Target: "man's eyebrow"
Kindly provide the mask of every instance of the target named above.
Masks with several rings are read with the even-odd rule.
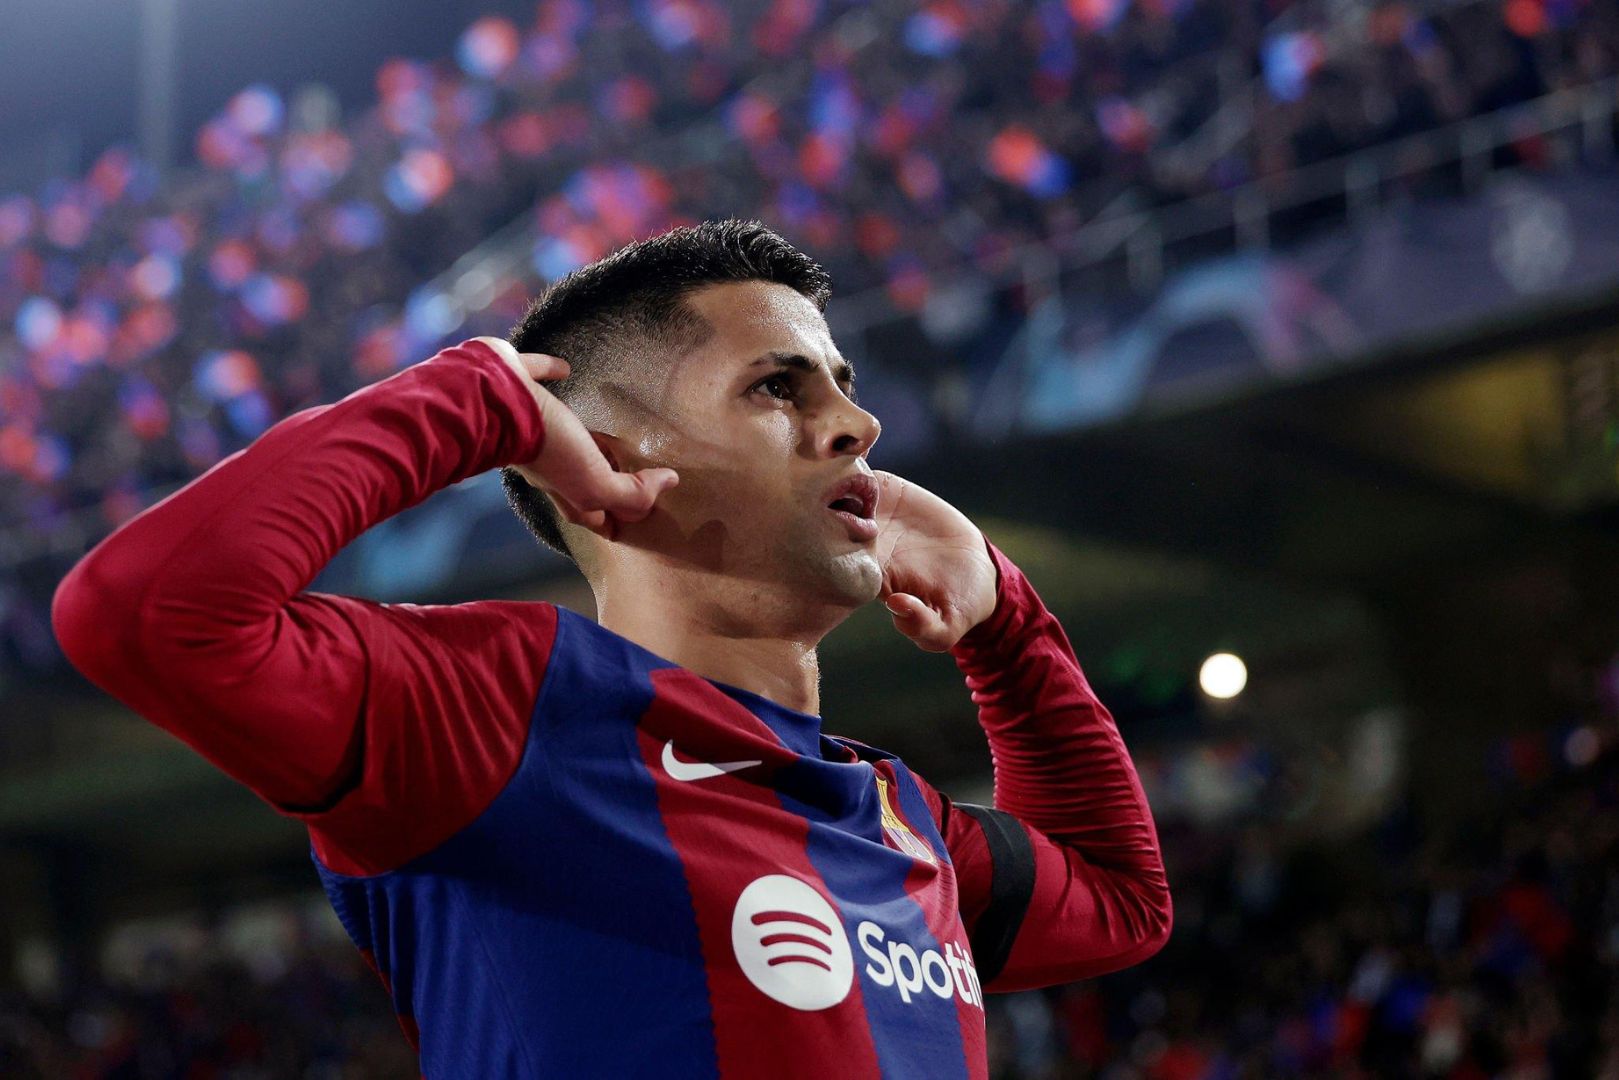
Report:
[[[774,350],[752,361],[748,366],[752,367],[770,365],[812,373],[821,366],[818,362],[800,354],[778,350]],[[835,381],[853,384],[855,380],[855,373],[851,364],[846,360],[840,359],[833,369]]]

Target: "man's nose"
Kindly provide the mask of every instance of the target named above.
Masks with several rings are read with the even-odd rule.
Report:
[[[825,456],[842,455],[865,456],[880,434],[882,426],[876,417],[851,401],[845,399],[838,408],[831,411],[821,435],[822,451]]]

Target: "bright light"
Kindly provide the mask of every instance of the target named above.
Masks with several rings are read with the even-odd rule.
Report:
[[[1202,664],[1199,675],[1200,686],[1208,696],[1219,699],[1228,699],[1234,697],[1244,689],[1247,679],[1246,666],[1238,656],[1230,653],[1217,653],[1208,657]]]

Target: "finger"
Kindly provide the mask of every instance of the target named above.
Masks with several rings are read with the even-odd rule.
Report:
[[[566,360],[549,354],[537,353],[523,353],[517,354],[526,371],[537,381],[555,381],[567,378],[571,373],[571,366]]]
[[[659,496],[680,482],[678,475],[673,469],[660,467],[640,470],[632,473],[612,473],[603,480],[602,507],[624,522],[638,521],[650,514]]]
[[[650,468],[628,473],[612,471],[604,465],[599,469],[593,468],[586,484],[574,486],[565,497],[580,511],[603,510],[625,521],[639,520],[649,514],[660,494],[678,484],[678,474],[671,468]]]
[[[548,491],[565,520],[598,532],[603,530],[607,521],[607,512],[601,509],[583,509],[555,490]]]
[[[659,495],[678,483],[678,474],[670,468],[650,468],[634,473],[620,473],[609,470],[604,461],[599,475],[593,475],[588,485],[566,494],[554,486],[543,488],[552,496],[565,520],[582,526],[610,540],[618,539],[619,525],[640,520],[650,515]]]
[[[913,595],[895,592],[885,598],[884,603],[893,616],[896,629],[926,651],[935,652],[946,651],[953,643],[948,625],[942,617],[932,608]]]
[[[566,360],[548,354],[533,352],[519,353],[509,341],[497,337],[485,335],[471,339],[485,344],[498,354],[510,365],[517,367],[538,381],[552,381],[566,378],[571,372],[571,367]]]

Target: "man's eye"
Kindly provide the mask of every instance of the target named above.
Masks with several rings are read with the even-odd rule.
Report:
[[[784,400],[790,400],[792,396],[792,389],[788,379],[780,375],[776,375],[763,380],[756,385],[756,389],[763,389],[769,396]]]

